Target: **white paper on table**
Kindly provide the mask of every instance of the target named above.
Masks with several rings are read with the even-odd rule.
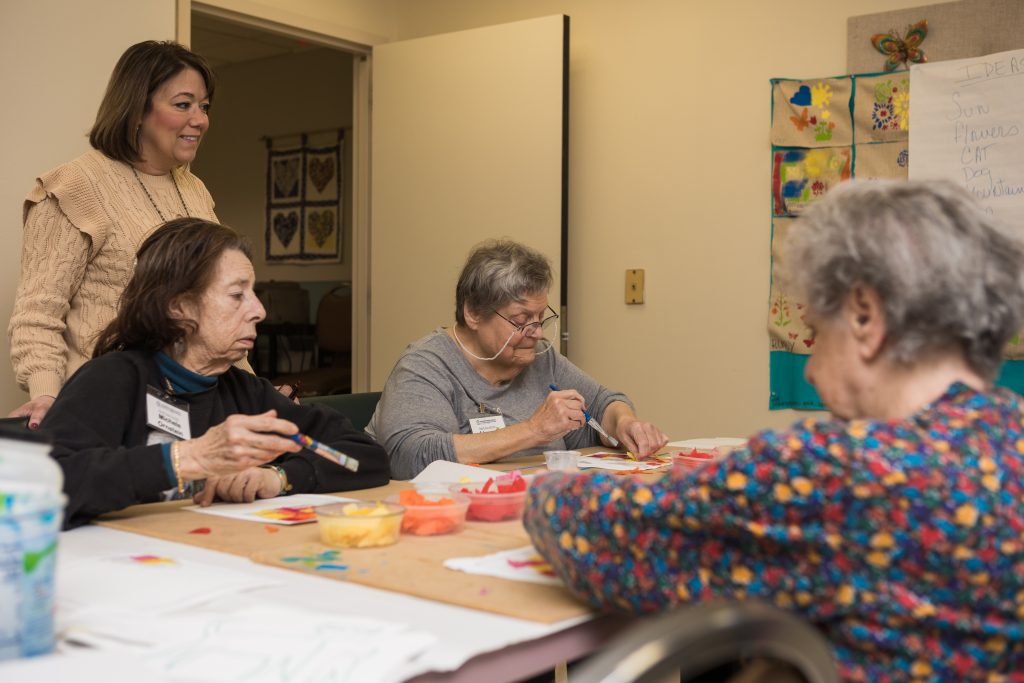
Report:
[[[181,509],[191,511],[268,524],[291,525],[315,522],[315,515],[309,518],[297,520],[274,517],[274,510],[292,510],[297,508],[312,507],[341,502],[353,502],[352,498],[347,498],[315,494],[298,494],[290,496],[283,496],[257,500],[251,503],[215,503],[207,507],[203,507],[196,505],[188,506]]]
[[[189,628],[181,628],[182,638],[144,656],[147,666],[155,672],[183,681],[205,681],[220,683],[316,683],[320,681],[382,683],[393,681],[399,668],[437,642],[437,637],[424,631],[415,631],[402,624],[358,617],[340,616],[282,607],[260,606],[229,614],[215,614]]]
[[[690,448],[698,450],[708,450],[719,448],[736,449],[746,445],[748,439],[723,437],[718,437],[714,438],[703,438],[675,441],[667,443],[667,447],[674,448]]]
[[[437,460],[432,462],[410,481],[414,484],[460,483],[485,482],[489,479],[506,473],[505,472],[488,468],[471,466],[444,460]]]
[[[577,466],[581,469],[602,469],[616,471],[645,470],[654,470],[670,465],[669,461],[662,462],[658,461],[653,462],[645,460],[633,460],[623,456],[619,453],[603,452],[598,452],[580,456],[577,460]]]
[[[562,585],[562,581],[555,576],[549,564],[541,557],[533,546],[527,546],[520,548],[477,557],[451,558],[444,561],[443,567],[467,573],[551,585]]]
[[[56,578],[56,593],[58,606],[71,612],[76,609],[99,607],[115,610],[142,611],[152,614],[169,612],[200,604],[222,596],[262,587],[279,585],[281,581],[188,560],[140,552],[135,554],[83,559],[61,565]]]

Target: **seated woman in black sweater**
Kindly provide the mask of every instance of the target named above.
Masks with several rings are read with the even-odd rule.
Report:
[[[135,272],[124,291],[117,318],[99,335],[94,358],[71,377],[41,425],[56,439],[53,454],[65,473],[66,527],[78,526],[98,515],[131,505],[190,496],[205,506],[217,499],[239,502],[299,492],[329,492],[374,487],[390,481],[385,450],[338,413],[320,406],[301,406],[290,402],[267,381],[233,366],[253,348],[257,324],[266,314],[253,289],[255,276],[247,244],[230,228],[196,218],[171,220],[146,239],[139,249]],[[303,449],[288,437],[302,432],[358,460],[357,473]]]

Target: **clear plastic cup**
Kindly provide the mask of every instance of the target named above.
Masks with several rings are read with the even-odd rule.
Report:
[[[549,471],[578,471],[578,459],[580,455],[579,451],[567,450],[553,450],[544,452],[546,466]]]

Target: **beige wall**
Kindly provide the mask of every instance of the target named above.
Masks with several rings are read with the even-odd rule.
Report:
[[[571,16],[570,211],[569,299],[571,322],[570,358],[604,383],[630,393],[642,414],[657,422],[674,438],[747,434],[758,427],[788,425],[795,413],[768,411],[768,356],[765,326],[769,276],[769,78],[826,76],[845,72],[847,16],[920,4],[896,0],[829,0],[811,5],[801,0],[706,2],[679,0],[431,0],[398,0],[396,40],[558,13]],[[623,301],[625,269],[646,268],[646,304],[627,307]]]
[[[345,226],[342,263],[308,265],[266,264],[264,234],[266,199],[266,147],[262,137],[351,126],[352,116],[352,56],[334,50],[318,49],[308,52],[223,67],[217,70],[218,82],[215,105],[211,113],[211,127],[193,167],[194,172],[202,178],[215,199],[218,219],[246,234],[254,248],[256,276],[261,280],[345,280],[351,277],[351,144],[344,144],[342,214]],[[331,144],[336,138],[334,133],[320,133],[309,138],[310,145]],[[276,147],[289,147],[299,144],[299,137],[293,136],[274,141]]]
[[[35,176],[90,149],[86,137],[114,64],[122,52],[131,45],[145,39],[173,39],[175,27],[174,0],[93,0],[87,3],[64,0],[34,0],[30,2],[7,1],[0,3],[0,78],[8,104],[0,109],[0,130],[4,131],[4,149],[0,166],[0,231],[0,320],[5,331],[9,319],[20,269],[22,202]],[[0,335],[0,412],[5,413],[28,398],[16,387],[9,360],[9,345],[6,333]]]
[[[676,438],[746,433],[760,426],[786,424],[793,414],[769,412],[765,315],[768,281],[768,171],[769,77],[810,77],[844,72],[846,17],[921,4],[905,0],[827,0],[812,6],[795,0],[712,3],[682,0],[266,0],[212,0],[208,5],[371,44],[559,13],[572,16],[570,176],[572,359],[606,383],[629,391],[643,413],[661,424]],[[86,149],[80,134],[89,125],[111,65],[125,46],[145,37],[170,37],[173,31],[173,1],[95,0],[86,4],[51,1],[3,3],[0,18],[0,62],[5,86],[13,93],[33,93],[28,104],[7,106],[2,114],[9,141],[0,198],[9,234],[0,272],[0,319],[7,320],[16,277],[20,200],[32,175]],[[624,269],[647,269],[647,304],[628,308],[622,303]],[[17,399],[7,363],[0,363],[0,395],[9,406]]]

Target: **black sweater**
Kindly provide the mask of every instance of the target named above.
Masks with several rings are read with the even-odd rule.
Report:
[[[67,382],[39,427],[54,436],[53,455],[63,469],[68,503],[65,515],[65,528],[78,526],[101,514],[136,504],[159,501],[162,492],[177,485],[168,474],[160,444],[146,445],[151,428],[147,425],[146,386],[163,387],[163,379],[153,354],[137,351],[109,353],[87,363]],[[272,462],[285,469],[293,493],[330,492],[374,487],[388,483],[390,477],[386,452],[368,434],[354,429],[348,419],[326,407],[297,405],[284,397],[267,381],[232,366],[211,388],[193,393],[175,394],[175,398],[188,402],[191,436],[195,439],[233,414],[259,414],[275,408],[279,417],[295,423],[300,431],[359,460],[359,472],[353,473],[309,451],[284,454]]]

